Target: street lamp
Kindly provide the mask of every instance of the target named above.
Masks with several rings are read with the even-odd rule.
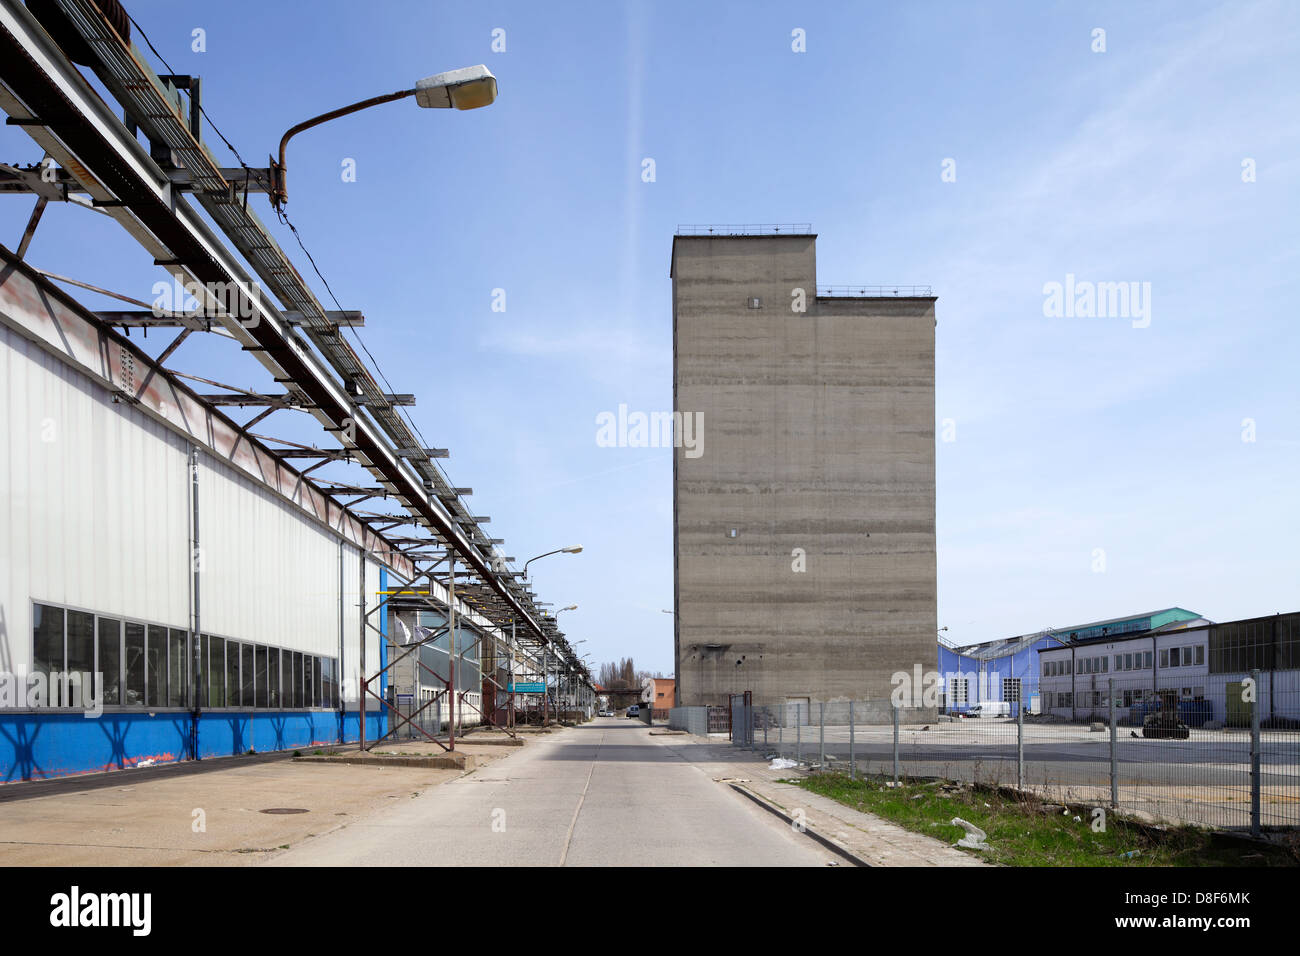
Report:
[[[581,545],[569,546],[544,553],[529,559],[524,563],[523,575],[526,580],[528,566],[532,562],[554,554],[565,553],[579,554],[583,549]],[[548,675],[549,671],[547,657],[544,649],[543,654],[543,682],[548,683],[549,679]],[[575,604],[562,610],[577,609]],[[559,610],[554,617],[558,617]],[[544,723],[548,720],[545,716]]]
[[[569,546],[544,553],[529,559],[525,562],[523,570],[523,576],[527,579],[527,573],[528,565],[535,561],[548,556],[561,553],[567,553],[576,554],[582,552],[583,546]]]
[[[476,109],[493,103],[497,94],[497,84],[494,76],[483,64],[442,73],[419,80],[413,88],[367,99],[326,113],[293,126],[282,137],[279,148],[279,162],[271,161],[271,198],[277,208],[287,203],[286,150],[289,140],[298,133],[337,118],[371,107],[414,96],[419,107],[426,108],[454,108],[460,110]]]

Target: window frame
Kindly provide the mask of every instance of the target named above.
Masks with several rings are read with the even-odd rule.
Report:
[[[343,707],[341,665],[338,657],[205,632],[193,633],[188,626],[177,627],[156,620],[115,612],[99,612],[90,608],[29,597],[29,624],[26,637],[30,666],[22,687],[23,704],[10,710],[15,713],[63,712],[84,713],[87,707],[52,703],[50,673],[67,674],[70,615],[81,614],[90,619],[89,634],[92,675],[101,672],[101,626],[112,621],[116,632],[118,703],[99,702],[105,712],[120,713],[163,712],[174,714],[193,710],[224,712],[336,711]],[[60,615],[58,634],[48,639],[59,655],[46,672],[46,703],[27,707],[27,689],[37,672],[37,609]],[[223,703],[212,705],[212,640],[221,641]],[[242,692],[244,647],[252,650],[252,700],[244,702]],[[238,647],[235,663],[240,701],[232,704],[229,679],[231,645]],[[292,675],[285,675],[285,663],[299,662],[298,681],[286,702],[285,687],[292,682]],[[138,640],[141,654],[133,672],[128,659],[128,630],[133,647]],[[141,699],[135,703],[127,702],[135,676],[142,681]],[[173,677],[181,680],[180,704],[173,704]],[[201,670],[201,685],[195,681],[194,658],[196,641]],[[106,677],[102,683],[101,696],[113,682]],[[156,674],[149,655],[156,649]],[[265,663],[264,679],[259,679],[259,665]]]
[[[148,652],[151,645],[150,629],[160,629],[164,637],[162,651],[162,672],[165,679],[170,677],[169,657],[170,645],[167,635],[174,630],[188,631],[184,628],[176,628],[158,621],[114,612],[99,612],[86,607],[29,597],[30,625],[27,639],[31,654],[31,672],[28,677],[35,673],[36,657],[34,626],[37,606],[59,611],[62,615],[62,674],[67,672],[68,632],[69,613],[87,614],[92,618],[91,636],[92,646],[92,675],[100,672],[99,637],[99,623],[101,619],[116,621],[118,625],[118,663],[120,699],[125,699],[128,676],[126,656],[126,633],[128,624],[144,627],[144,656],[141,662],[144,672],[144,701],[136,704],[101,704],[105,713],[131,713],[145,711],[183,712],[189,710],[188,705],[176,706],[154,701],[154,687],[149,669]],[[25,700],[23,707],[15,708],[13,712],[35,712],[56,711],[74,713],[85,712],[85,707],[71,707],[61,703],[57,705],[47,703],[37,707],[27,707]]]

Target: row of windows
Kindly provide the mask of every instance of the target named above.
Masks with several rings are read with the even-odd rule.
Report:
[[[949,706],[954,706],[968,703],[968,678],[949,677],[946,683],[947,702]],[[1021,698],[1021,678],[1002,678],[1002,700],[1009,702],[1019,702]],[[661,692],[660,697],[665,696]]]
[[[1148,670],[1152,667],[1153,655],[1152,651],[1142,651],[1133,653],[1115,654],[1115,671]]]
[[[1099,625],[1071,632],[1071,640],[1083,640],[1095,637],[1112,636],[1149,630],[1151,623],[1151,618],[1143,618],[1130,621]]]
[[[193,646],[188,631],[43,604],[33,604],[33,672],[45,674],[103,674],[103,705],[133,707],[192,707]],[[200,635],[200,664],[204,678],[199,688],[198,705],[205,708],[233,707],[248,708],[337,708],[339,704],[338,660],[205,634]],[[46,706],[73,706],[68,687],[52,680]]]
[[[1125,708],[1156,700],[1157,694],[1150,689],[1122,690],[1122,697],[1117,697],[1117,703]],[[1077,706],[1085,708],[1091,707],[1096,708],[1107,706],[1105,691],[1080,691],[1078,695],[1079,701]],[[1043,695],[1048,708],[1069,708],[1073,706],[1073,692],[1048,692]],[[1162,693],[1166,695],[1177,694],[1183,699],[1204,699],[1204,687],[1196,687],[1167,688]]]
[[[1044,663],[1043,676],[1063,676],[1072,674],[1074,669],[1074,662],[1068,658],[1057,660],[1049,660]],[[1080,662],[1079,669],[1081,674],[1083,671],[1082,662]]]
[[[1077,661],[1077,672],[1081,674],[1102,673],[1108,672],[1108,658],[1104,656],[1099,657],[1081,658]],[[1070,675],[1073,671],[1074,664],[1069,658],[1060,660],[1047,660],[1043,662],[1043,677]]]
[[[1203,665],[1205,661],[1205,645],[1195,645],[1164,649],[1160,653],[1160,665],[1161,669],[1176,667]]]
[[[1162,649],[1160,653],[1160,665],[1161,669],[1205,664],[1205,645],[1191,645],[1181,647]],[[1114,671],[1148,670],[1152,667],[1153,651],[1114,654]],[[1079,658],[1078,674],[1109,673],[1109,657]],[[1044,677],[1071,675],[1071,660],[1060,660],[1044,660],[1042,672]]]

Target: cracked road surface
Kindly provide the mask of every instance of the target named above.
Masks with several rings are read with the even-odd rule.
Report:
[[[267,861],[267,865],[293,866],[367,865],[718,866],[826,866],[839,858],[686,760],[677,737],[654,735],[641,723],[620,718],[601,718],[582,726],[531,738],[524,748],[475,772],[290,849]]]

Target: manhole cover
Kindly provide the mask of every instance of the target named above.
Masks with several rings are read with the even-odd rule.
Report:
[[[279,808],[269,808],[258,811],[266,814],[296,814],[310,812],[305,808],[289,808],[281,807]]]

